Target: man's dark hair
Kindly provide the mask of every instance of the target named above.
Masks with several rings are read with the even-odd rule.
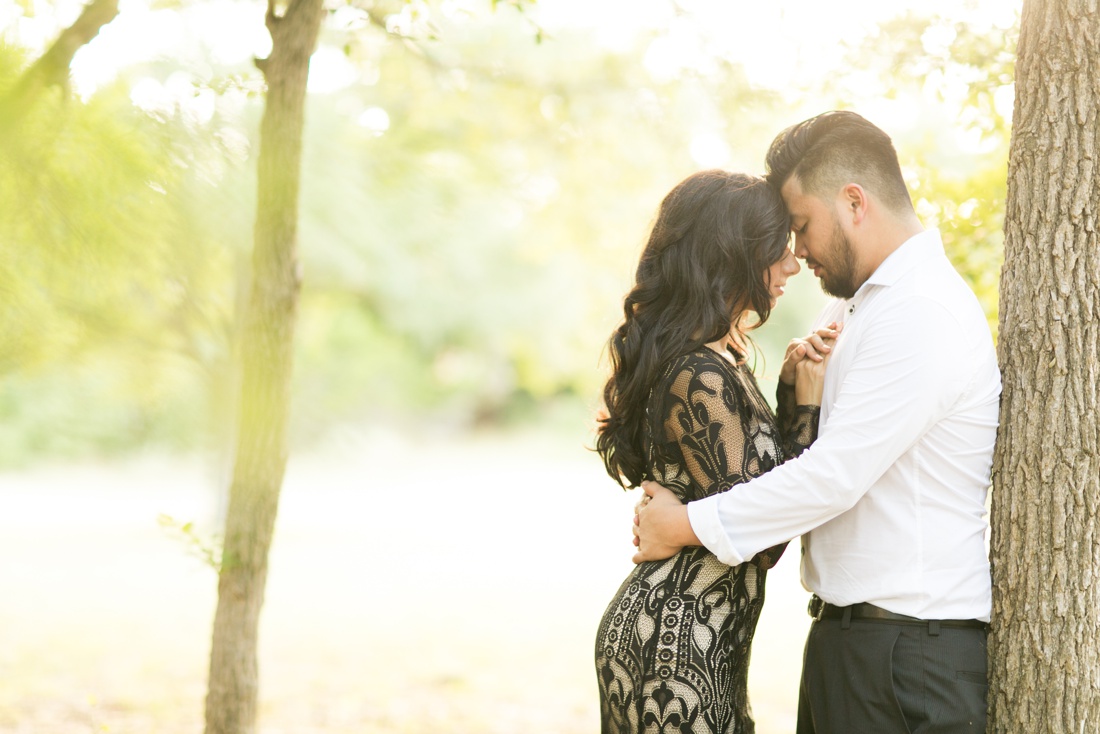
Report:
[[[830,111],[791,126],[779,134],[772,143],[766,157],[767,181],[778,190],[793,175],[797,176],[804,192],[824,198],[831,196],[847,183],[856,183],[875,195],[891,209],[897,211],[912,211],[912,203],[901,172],[896,152],[888,135],[858,114],[848,111]]]

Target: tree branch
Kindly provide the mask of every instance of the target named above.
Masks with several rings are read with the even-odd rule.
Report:
[[[52,86],[60,86],[67,91],[69,83],[69,69],[77,51],[97,36],[101,29],[119,15],[118,0],[92,0],[74,23],[63,31],[48,50],[26,70],[0,104],[0,133],[6,132],[10,127],[23,118],[44,90]]]
[[[455,71],[461,71],[473,77],[502,86],[524,89],[531,89],[533,82],[529,79],[496,69],[488,69],[467,63],[459,65],[451,65],[442,60],[429,49],[424,39],[402,33],[389,28],[387,22],[388,15],[379,11],[373,7],[363,7],[356,4],[366,15],[369,23],[387,36],[399,42],[403,49],[434,72],[445,74]],[[535,25],[541,39],[545,37],[540,27]],[[547,90],[558,92],[562,90]]]

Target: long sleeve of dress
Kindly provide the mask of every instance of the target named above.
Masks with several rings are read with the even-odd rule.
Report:
[[[692,486],[686,494],[692,499],[709,496],[750,480],[783,461],[785,448],[777,440],[761,395],[754,402],[746,390],[758,391],[754,381],[738,379],[735,368],[723,365],[715,359],[693,359],[682,366],[672,377],[662,413],[665,438],[670,444],[675,443]],[[764,569],[774,566],[784,551],[786,542],[757,554],[750,562]],[[811,431],[816,432],[816,420]]]
[[[817,437],[820,415],[820,406],[808,405],[796,405],[795,388],[780,381],[776,392],[777,406],[777,423],[788,458],[796,457],[812,444]]]
[[[750,438],[746,434],[742,416],[746,409],[740,387],[733,384],[722,365],[701,359],[694,359],[682,366],[672,378],[662,411],[664,434],[669,443],[678,447],[683,469],[691,480],[686,499],[692,500],[722,492],[751,478],[746,468],[746,445]]]

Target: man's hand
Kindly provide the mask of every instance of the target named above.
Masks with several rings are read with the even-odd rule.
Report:
[[[642,486],[649,501],[643,501],[637,509],[634,526],[635,544],[639,549],[632,559],[634,563],[670,558],[685,546],[701,544],[691,527],[686,506],[668,489],[654,482],[645,481]]]

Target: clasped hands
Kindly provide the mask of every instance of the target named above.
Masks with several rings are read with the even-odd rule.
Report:
[[[643,498],[636,504],[633,528],[633,543],[638,549],[632,559],[635,564],[672,557],[684,547],[702,544],[691,527],[686,506],[670,490],[655,482],[646,480],[642,482]],[[842,323],[834,322],[804,338],[792,339],[788,344],[779,378],[785,385],[794,385],[797,405],[820,405],[825,369],[834,344],[843,327]]]
[[[834,344],[843,328],[843,323],[833,322],[827,326],[817,330],[806,337],[792,339],[787,346],[779,378],[782,383],[795,386],[797,405],[820,405],[821,393],[825,369]]]

